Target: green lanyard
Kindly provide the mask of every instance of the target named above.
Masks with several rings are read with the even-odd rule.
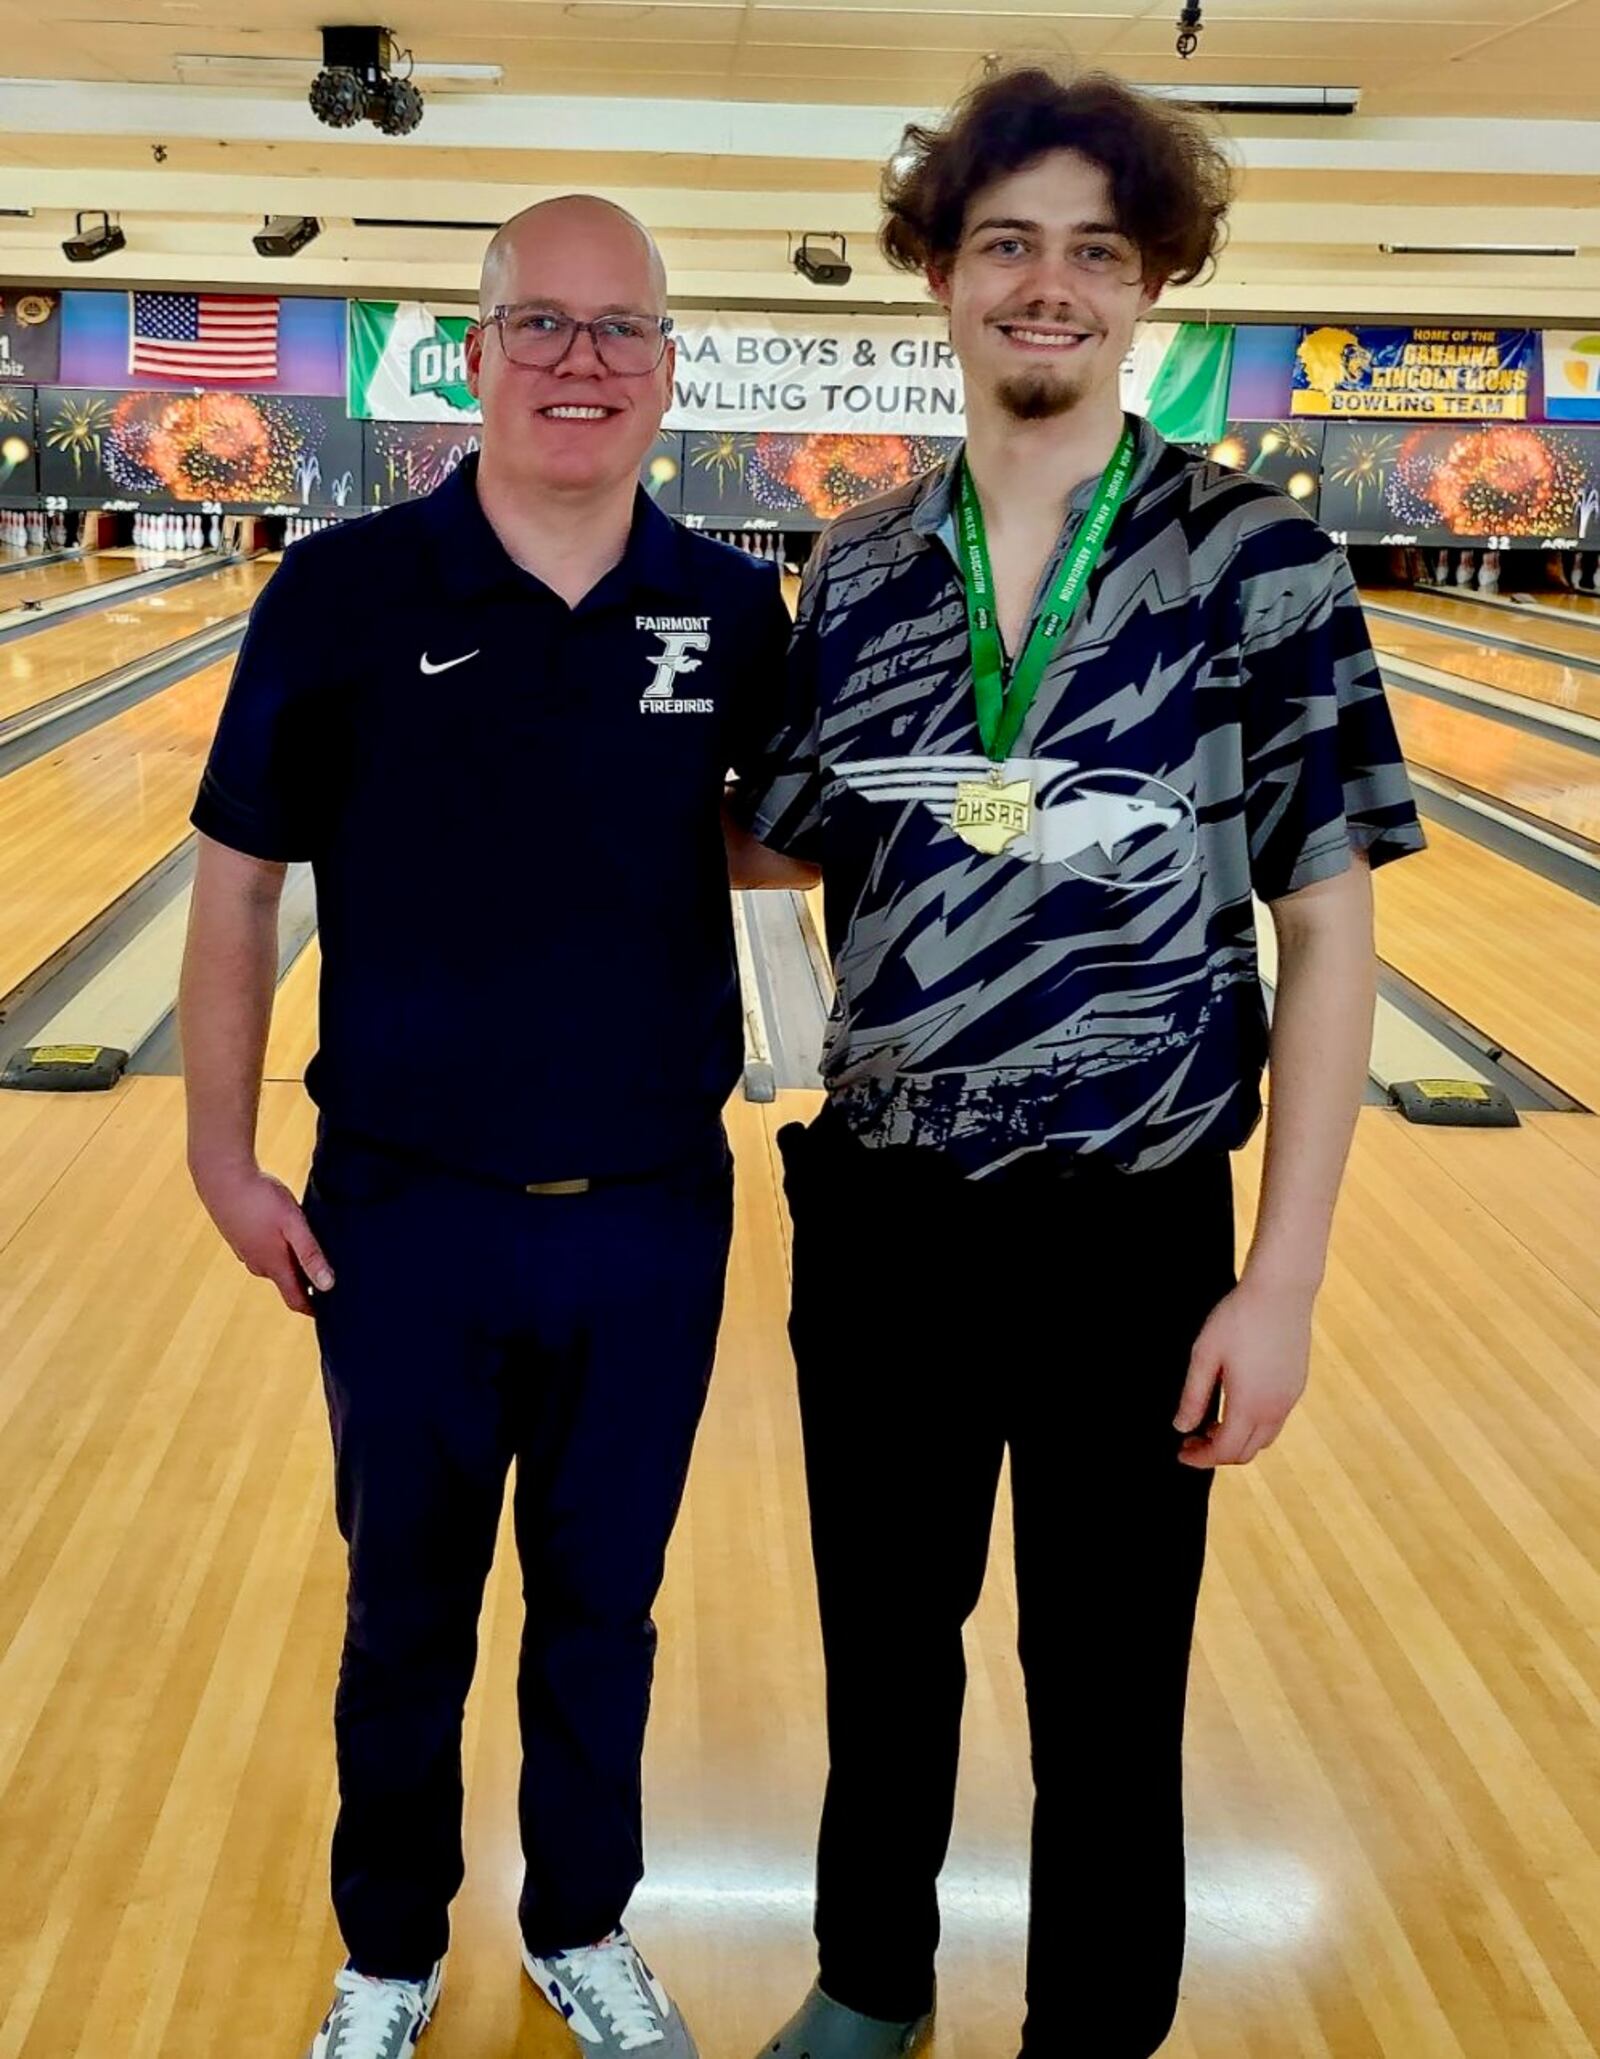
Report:
[[[1037,619],[1007,682],[993,603],[993,579],[980,504],[964,458],[960,470],[958,507],[962,552],[966,567],[966,595],[979,730],[987,756],[996,763],[1004,762],[1019,734],[1050,658],[1065,634],[1112,525],[1126,497],[1135,463],[1136,436],[1128,424],[1101,478],[1087,514],[1041,616]]]

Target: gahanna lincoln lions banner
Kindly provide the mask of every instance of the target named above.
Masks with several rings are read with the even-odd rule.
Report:
[[[1535,341],[1532,331],[1434,327],[1406,329],[1321,327],[1302,330],[1295,358],[1290,411],[1298,416],[1425,420],[1438,419],[1525,421]]]
[[[964,385],[941,316],[809,316],[690,312],[677,319],[674,394],[663,425],[669,431],[959,437],[965,433]],[[475,424],[480,414],[465,384],[465,339],[471,316],[436,316],[420,303],[351,301],[349,308],[348,409],[352,419]],[[1122,371],[1123,402],[1175,441],[1206,442],[1223,433],[1234,330],[1230,326],[1165,323],[1142,327]]]

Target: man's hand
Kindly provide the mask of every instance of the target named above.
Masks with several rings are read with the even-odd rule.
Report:
[[[1247,1463],[1275,1440],[1305,1388],[1308,1377],[1314,1292],[1299,1286],[1279,1286],[1250,1281],[1249,1276],[1212,1311],[1195,1344],[1175,1427],[1186,1435],[1179,1462],[1198,1468]],[[1203,1431],[1198,1430],[1220,1379],[1224,1404],[1222,1420]]]
[[[723,830],[731,887],[735,889],[785,889],[805,891],[820,882],[820,868],[813,864],[788,857],[764,845],[738,824],[724,805],[722,813]]]
[[[252,1275],[272,1280],[289,1309],[308,1317],[313,1311],[308,1285],[325,1294],[333,1288],[334,1276],[295,1198],[282,1182],[254,1167],[242,1172],[208,1176],[195,1172],[195,1183],[204,1207],[226,1242]]]

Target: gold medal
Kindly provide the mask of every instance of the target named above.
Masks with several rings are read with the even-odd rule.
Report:
[[[988,855],[998,855],[1016,838],[1027,833],[1032,823],[1032,781],[1027,779],[1005,784],[998,768],[986,782],[959,782],[950,825],[954,832],[972,847]]]

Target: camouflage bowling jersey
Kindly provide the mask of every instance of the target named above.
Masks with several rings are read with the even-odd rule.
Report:
[[[956,453],[943,468],[835,522],[814,555],[800,599],[782,727],[735,797],[735,812],[768,845],[821,863],[837,995],[822,1063],[831,1102],[865,1144],[937,1147],[980,1178],[1041,1149],[1144,1171],[1199,1149],[1236,1149],[1257,1123],[1268,1030],[1256,959],[1251,892],[1267,903],[1342,872],[1360,849],[1375,867],[1424,843],[1353,580],[1342,551],[1279,489],[1174,448],[1143,422],[1131,487],[1072,627],[1056,648],[996,790],[1032,791],[1027,823],[970,791],[992,775],[977,730],[969,638],[953,511]],[[998,817],[997,850],[977,849],[951,826],[959,798],[966,817]],[[1063,549],[1094,494],[1092,479],[1071,496]],[[1060,554],[1041,578],[1041,605]]]

